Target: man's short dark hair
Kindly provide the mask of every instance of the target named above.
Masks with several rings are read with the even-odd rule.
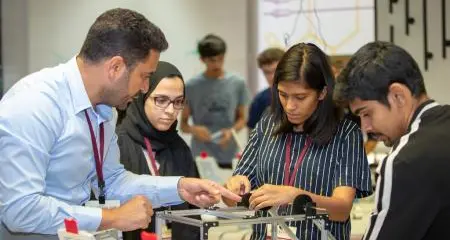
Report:
[[[279,48],[268,48],[259,54],[257,58],[258,65],[261,69],[262,66],[271,64],[277,62],[279,62],[283,56],[285,52],[285,51]]]
[[[128,68],[132,69],[137,63],[145,60],[149,55],[150,50],[161,52],[168,48],[168,43],[162,31],[155,25],[138,12],[126,9],[116,8],[105,12],[98,17],[88,31],[87,35],[80,52],[80,56],[88,62],[97,63],[105,59],[117,56],[123,57]]]
[[[224,40],[218,36],[217,36],[213,34],[207,34],[198,44],[197,49],[199,54],[201,58],[213,57],[227,53],[226,52],[226,44]]]
[[[337,78],[337,83],[334,94],[334,100],[344,106],[350,102],[358,98],[362,100],[374,100],[389,106],[387,95],[389,91],[389,86],[393,83],[400,83],[406,86],[411,92],[413,96],[418,97],[423,94],[426,94],[426,90],[423,77],[417,63],[407,51],[400,47],[388,42],[376,41],[367,44],[360,48],[351,58],[349,62]]]
[[[315,45],[310,43],[300,43],[293,46],[287,51],[279,62],[274,77],[274,86],[272,89],[272,111],[278,124],[275,134],[291,132],[294,125],[288,120],[281,103],[278,92],[278,84],[283,81],[304,81],[309,88],[315,90],[320,94],[325,88],[327,91],[326,97],[319,102],[316,109],[309,119],[307,119],[303,126],[304,131],[311,136],[314,142],[320,145],[328,143],[335,133],[338,125],[342,118],[343,112],[334,102],[332,98],[332,94],[334,87],[334,79],[330,64],[327,55]]]

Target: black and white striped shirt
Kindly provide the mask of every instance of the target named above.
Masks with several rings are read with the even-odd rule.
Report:
[[[352,121],[345,119],[340,124],[335,135],[328,144],[320,146],[313,144],[309,147],[294,181],[294,186],[318,195],[331,196],[334,189],[339,186],[350,186],[356,188],[356,197],[365,197],[371,193],[371,183],[368,162],[364,151],[362,135],[358,126]],[[252,189],[256,189],[265,184],[282,185],[284,177],[284,164],[287,138],[288,134],[273,135],[277,125],[269,113],[262,118],[251,135],[249,142],[233,175],[244,175],[248,177],[251,183]],[[301,239],[320,239],[320,232],[313,224],[311,220],[290,223],[297,226],[297,236]],[[292,131],[291,172],[306,142],[306,134]],[[330,221],[330,231],[338,239],[350,239],[350,221],[344,222],[338,222]],[[265,224],[254,225],[254,231],[252,239],[265,239],[266,233]],[[288,209],[289,214],[292,209]]]
[[[424,103],[416,109],[406,134],[402,136],[394,146],[391,153],[379,164],[375,205],[375,209],[371,216],[370,225],[363,239],[368,240],[379,239],[383,240],[396,239],[420,240],[437,239],[450,239],[450,230],[448,226],[450,221],[450,146],[450,105],[441,105],[431,100]]]

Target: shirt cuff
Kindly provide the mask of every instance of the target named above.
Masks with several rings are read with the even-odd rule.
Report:
[[[163,205],[174,205],[179,204],[185,202],[181,198],[178,191],[178,183],[181,178],[182,177],[162,177],[158,180],[161,181],[161,184],[158,184],[158,186],[160,202]]]
[[[99,228],[102,218],[102,209],[100,208],[74,206],[73,208],[73,212],[72,216],[77,220],[78,226],[79,229],[91,232],[95,232]]]

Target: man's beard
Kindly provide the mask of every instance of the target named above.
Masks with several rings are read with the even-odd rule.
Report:
[[[123,111],[125,111],[129,105],[131,103],[128,102],[126,103],[120,104],[116,106],[117,109]]]
[[[127,107],[129,103],[128,88],[130,79],[128,71],[124,73],[122,77],[117,81],[117,85],[105,90],[103,94],[104,100],[105,98],[105,104],[110,105],[108,106],[116,107],[121,110],[125,110]]]

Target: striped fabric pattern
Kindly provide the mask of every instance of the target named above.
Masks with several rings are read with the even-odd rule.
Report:
[[[346,119],[341,122],[335,135],[328,144],[320,146],[313,144],[308,150],[298,172],[294,182],[294,186],[315,194],[326,196],[331,196],[334,189],[339,186],[350,186],[357,189],[357,197],[365,197],[371,193],[371,183],[368,162],[364,150],[362,134],[358,126],[352,121]],[[283,185],[284,168],[287,134],[274,135],[276,124],[272,116],[268,113],[261,120],[251,134],[249,142],[233,175],[247,175],[254,190],[265,184]],[[300,222],[290,222],[291,226],[297,225],[297,235],[302,239],[320,239],[320,232],[311,221],[302,221]],[[306,133],[292,132],[291,172],[306,142]],[[341,223],[330,221],[330,230],[337,239],[350,239],[350,221]],[[254,225],[254,233],[251,239],[266,239],[266,228],[264,224]],[[262,216],[267,216],[267,212],[259,212]],[[292,212],[289,207],[288,213]]]
[[[363,238],[365,240],[375,240],[379,238],[391,205],[393,184],[394,166],[394,162],[398,157],[399,153],[408,146],[410,137],[419,130],[422,115],[429,109],[439,106],[439,104],[435,102],[430,102],[422,108],[412,123],[409,132],[400,138],[399,143],[395,146],[393,150],[382,162],[377,170],[380,175],[377,182],[375,198],[375,203],[376,209],[371,215],[370,220],[370,224]],[[394,216],[390,218],[396,217]]]

